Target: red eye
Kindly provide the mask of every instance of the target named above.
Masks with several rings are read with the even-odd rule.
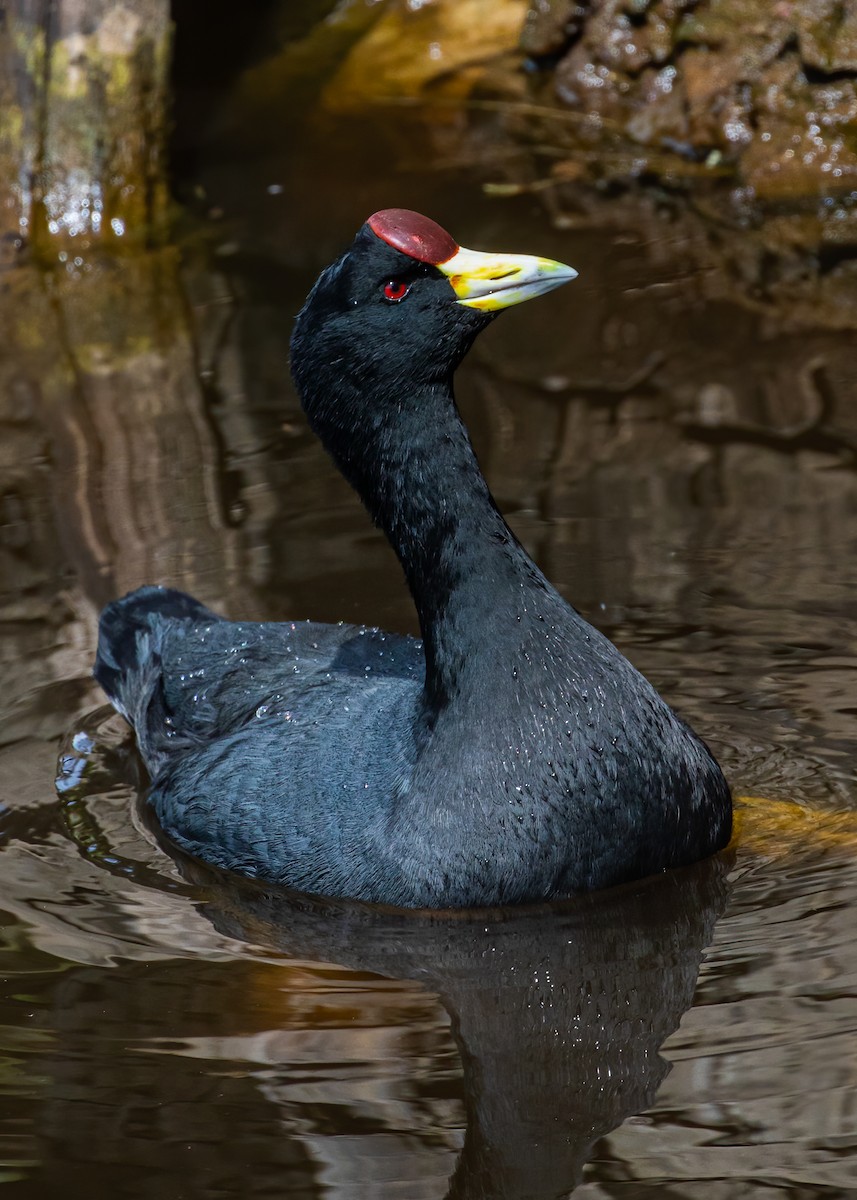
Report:
[[[383,292],[386,299],[392,302],[398,302],[404,299],[407,295],[410,289],[408,285],[402,281],[390,280],[384,285]]]

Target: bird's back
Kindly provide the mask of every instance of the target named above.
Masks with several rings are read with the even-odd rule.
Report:
[[[414,714],[421,694],[424,664],[420,642],[369,628],[308,622],[259,623],[226,621],[183,593],[161,588],[144,588],[108,606],[102,615],[95,675],[113,703],[134,727],[141,753],[153,781],[150,800],[165,831],[185,849],[219,865],[288,882],[306,890],[353,893],[368,839],[381,838],[386,809],[412,767]]]

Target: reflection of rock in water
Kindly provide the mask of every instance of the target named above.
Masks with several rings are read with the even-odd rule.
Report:
[[[0,540],[0,630],[18,703],[9,737],[41,727],[51,736],[56,730],[43,689],[57,678],[79,681],[78,693],[88,694],[97,609],[110,598],[144,582],[178,582],[227,607],[238,574],[235,535],[223,511],[220,447],[209,421],[175,250],[111,257],[92,254],[86,261],[87,272],[47,273],[23,265],[8,273],[2,333],[10,353],[1,369],[0,418],[9,432],[0,449],[0,507],[7,519]],[[82,700],[70,690],[65,697],[66,713]]]
[[[64,557],[74,565],[85,595],[96,605],[143,580],[182,578],[192,580],[213,598],[226,598],[231,546],[221,510],[218,479],[219,451],[207,420],[176,253],[172,250],[120,258],[93,258],[91,273],[47,280],[29,270],[16,273],[18,311],[13,327],[19,383],[29,391],[33,420],[50,440],[56,518]]]

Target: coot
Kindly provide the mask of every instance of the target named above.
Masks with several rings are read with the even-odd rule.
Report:
[[[533,901],[611,885],[704,857],[727,844],[731,829],[730,789],[709,750],[615,647],[558,594],[511,532],[493,501],[453,398],[452,375],[479,332],[503,309],[574,278],[575,271],[551,260],[466,251],[433,221],[407,210],[384,210],[369,218],[347,251],[320,275],[297,319],[291,343],[292,371],[310,424],[389,540],[404,570],[418,613],[423,641],[346,624],[231,622],[180,592],[147,586],[106,607],[101,619],[95,677],[132,725],[152,780],[149,800],[164,831],[181,849],[213,864],[313,893],[407,906],[462,907]]]

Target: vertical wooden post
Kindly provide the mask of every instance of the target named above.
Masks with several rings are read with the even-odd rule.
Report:
[[[62,253],[78,257],[97,246],[112,247],[126,238],[150,244],[164,227],[167,196],[163,173],[171,26],[167,0],[11,0],[0,9],[0,234],[5,237],[6,252],[28,248],[44,262]]]

